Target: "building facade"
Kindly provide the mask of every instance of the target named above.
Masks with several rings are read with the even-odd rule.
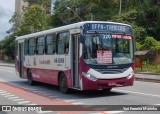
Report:
[[[18,12],[22,12],[25,7],[28,7],[28,2],[24,2],[24,0],[15,0],[15,11]]]
[[[15,11],[18,12],[22,12],[24,8],[28,7],[29,5],[33,5],[38,3],[38,1],[36,0],[34,2],[34,0],[31,2],[30,3],[26,2],[24,1],[26,0],[15,0]],[[46,3],[45,10],[46,8],[46,13],[50,14],[51,13],[53,12],[54,2],[56,2],[56,0],[50,0],[50,3],[47,5]]]

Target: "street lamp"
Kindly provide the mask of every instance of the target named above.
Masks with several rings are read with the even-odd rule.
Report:
[[[84,20],[73,10],[69,7],[66,7],[67,9],[72,11],[82,22]]]

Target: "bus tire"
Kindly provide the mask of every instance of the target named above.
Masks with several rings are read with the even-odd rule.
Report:
[[[61,92],[67,94],[69,91],[68,86],[67,79],[64,73],[61,73],[59,79],[59,88]]]
[[[35,84],[35,80],[34,82],[33,79],[31,71],[29,70],[27,74],[27,78],[29,86],[30,85],[34,85]]]

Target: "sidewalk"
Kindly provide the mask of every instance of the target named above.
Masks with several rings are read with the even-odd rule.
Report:
[[[15,64],[13,63],[11,63],[0,60],[0,66],[13,67],[15,67]]]
[[[135,74],[135,79],[138,81],[144,81],[155,82],[160,83],[160,74],[152,73],[137,73],[139,74]]]

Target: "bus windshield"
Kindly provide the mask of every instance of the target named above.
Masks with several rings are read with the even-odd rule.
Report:
[[[84,37],[83,53],[84,61],[88,64],[93,64],[97,65],[106,64],[125,64],[132,63],[133,61],[133,41],[132,36],[123,34],[117,34],[99,33],[95,33],[91,34],[91,33],[89,34],[85,34]]]

